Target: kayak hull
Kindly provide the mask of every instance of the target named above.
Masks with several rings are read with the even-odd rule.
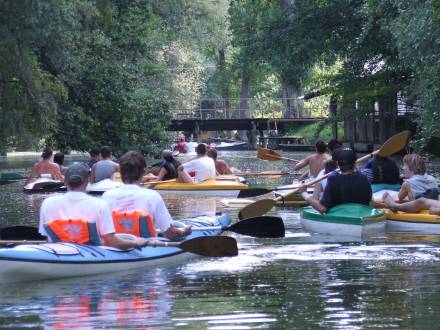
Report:
[[[65,191],[66,187],[64,186],[64,182],[47,178],[37,178],[37,179],[24,186],[23,191],[26,193],[42,193],[60,191]]]
[[[374,209],[368,206],[359,204],[343,204],[332,208],[327,213],[321,214],[311,207],[306,207],[301,210],[301,221],[304,229],[310,232],[331,235],[357,237],[361,237],[367,235],[374,235],[384,233],[386,224],[384,212],[379,209]]]
[[[414,233],[429,234],[440,235],[440,216],[438,215],[429,214],[429,210],[424,210],[417,213],[409,213],[399,212],[395,213],[385,208],[386,221],[387,223],[386,227],[387,231],[392,232],[403,232]]]
[[[83,245],[71,243],[46,243],[44,244],[24,244],[9,248],[0,248],[0,283],[6,283],[61,278],[95,275],[146,267],[150,267],[170,263],[175,263],[195,255],[185,252],[177,247],[145,247],[141,249],[121,250],[112,247]],[[227,226],[230,222],[230,216],[225,214],[214,216],[204,216],[191,219],[178,220],[186,224],[191,224],[194,228],[199,227]],[[213,236],[221,234],[221,229],[216,228],[211,230],[199,231],[195,230],[185,239],[190,239],[202,236]],[[163,238],[152,238],[155,240],[168,241]]]

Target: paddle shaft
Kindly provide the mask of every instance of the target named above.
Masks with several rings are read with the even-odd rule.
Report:
[[[0,245],[7,245],[12,244],[16,245],[23,244],[39,244],[52,243],[52,242],[37,240],[0,240]],[[173,242],[153,241],[147,241],[145,245],[143,246],[160,247],[179,247],[181,243],[177,242]],[[59,242],[62,243],[64,242]]]

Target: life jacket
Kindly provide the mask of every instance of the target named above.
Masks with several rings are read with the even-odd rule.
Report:
[[[146,238],[151,237],[156,237],[157,235],[154,225],[152,217],[148,213],[140,211],[136,211],[129,213],[120,213],[113,211],[112,216],[116,232],[117,233],[124,233]]]
[[[71,242],[80,244],[101,245],[101,241],[99,236],[95,222],[89,222],[85,220],[81,219],[70,219],[68,220],[53,220],[49,222],[44,225],[46,231],[53,242]]]

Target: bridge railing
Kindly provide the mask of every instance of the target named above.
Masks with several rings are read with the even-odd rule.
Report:
[[[183,119],[200,119],[204,120],[215,119],[240,119],[263,118],[303,118],[324,117],[328,116],[328,101],[326,97],[318,97],[308,101],[295,99],[253,98],[247,99],[249,108],[244,110],[240,105],[244,99],[227,99],[205,98],[200,100],[197,105],[190,106],[182,104],[185,102],[175,102],[171,110],[174,119],[182,120]],[[285,114],[286,103],[290,104],[290,110],[287,116]]]

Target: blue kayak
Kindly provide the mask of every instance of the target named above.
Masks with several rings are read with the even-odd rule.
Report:
[[[174,263],[180,260],[194,255],[193,253],[189,253],[176,246],[161,246],[163,245],[173,243],[164,238],[156,237],[150,239],[152,243],[156,242],[158,246],[148,246],[141,249],[122,250],[105,246],[97,246],[68,243],[21,244],[11,247],[0,249],[0,283],[83,276],[114,272],[168,263]],[[226,214],[220,214],[215,216],[204,216],[188,219],[179,220],[179,222],[192,225],[193,229],[192,233],[178,243],[186,242],[198,237],[215,236],[221,234],[222,230],[230,224],[230,216]]]

